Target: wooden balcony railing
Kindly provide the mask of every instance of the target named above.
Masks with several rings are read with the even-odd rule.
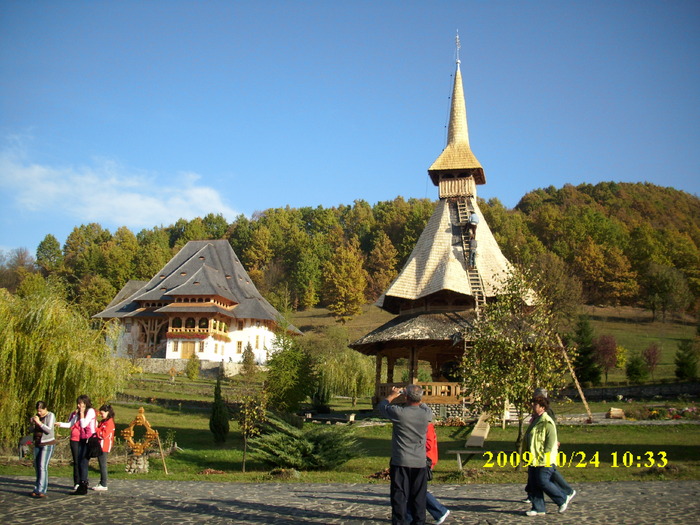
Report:
[[[430,404],[460,404],[465,396],[467,402],[471,402],[471,396],[465,395],[462,390],[460,384],[456,382],[420,382],[416,384],[421,386],[424,392],[423,398],[423,402]],[[376,385],[376,395],[378,399],[383,399],[390,393],[392,385],[402,388],[409,383],[380,383]],[[402,398],[397,400],[401,402]]]

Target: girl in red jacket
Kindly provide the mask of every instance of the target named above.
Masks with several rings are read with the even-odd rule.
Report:
[[[102,447],[102,454],[98,456],[98,460],[100,468],[100,483],[92,489],[96,491],[107,491],[107,470],[108,456],[113,444],[115,431],[114,412],[110,404],[100,406],[99,411],[102,418],[96,430],[97,436],[100,438]]]

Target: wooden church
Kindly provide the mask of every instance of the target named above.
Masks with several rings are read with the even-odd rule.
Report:
[[[494,299],[499,285],[512,270],[512,266],[503,255],[477,203],[477,187],[486,183],[484,170],[470,148],[465,99],[459,61],[457,57],[448,129],[447,145],[427,171],[431,180],[438,189],[439,200],[433,213],[401,272],[377,302],[377,306],[398,316],[349,345],[359,352],[376,357],[376,381],[374,403],[386,396],[392,385],[407,384],[393,375],[397,359],[407,359],[409,372],[408,382],[421,385],[425,391],[424,401],[430,404],[459,404],[463,398],[459,383],[450,372],[460,363],[472,321],[483,304]],[[431,364],[431,382],[418,382],[418,361],[425,361]],[[475,229],[469,222],[472,214],[479,218]]]
[[[177,359],[187,359],[193,355],[208,361],[241,363],[244,349],[250,343],[258,363],[265,363],[275,343],[275,333],[280,328],[281,314],[263,298],[253,283],[227,240],[189,241],[150,281],[129,281],[108,306],[94,317],[105,319],[118,319],[124,330],[118,342],[118,354],[126,356]],[[285,327],[291,334],[301,334],[295,327],[289,325]]]

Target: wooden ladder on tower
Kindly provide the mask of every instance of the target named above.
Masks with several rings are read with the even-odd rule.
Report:
[[[483,282],[477,268],[469,266],[469,255],[471,238],[470,237],[469,216],[474,210],[471,197],[464,197],[457,200],[458,222],[460,226],[460,231],[467,274],[471,289],[475,298],[475,310],[478,318],[481,307],[485,304],[485,297],[483,289]]]

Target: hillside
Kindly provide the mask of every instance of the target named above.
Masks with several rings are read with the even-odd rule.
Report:
[[[188,221],[180,218],[174,225],[141,230],[136,235],[124,226],[113,233],[94,223],[75,227],[63,244],[48,234],[36,250],[36,263],[28,252],[0,259],[0,286],[14,292],[27,274],[38,273],[61,280],[68,296],[90,316],[102,309],[130,279],[150,280],[189,240],[227,239],[262,294],[279,310],[305,310],[332,304],[351,291],[356,303],[350,309],[375,301],[402,267],[434,209],[434,200],[397,198],[372,205],[364,201],[333,207],[275,208],[258,212],[251,218],[240,216],[230,223],[220,215],[211,214]],[[481,209],[504,254],[511,262],[538,273],[556,301],[570,310],[578,304],[645,307],[659,317],[683,311],[697,311],[700,299],[700,199],[695,195],[646,183],[604,183],[533,190],[524,196],[513,210],[505,208],[498,200],[480,201]]]

